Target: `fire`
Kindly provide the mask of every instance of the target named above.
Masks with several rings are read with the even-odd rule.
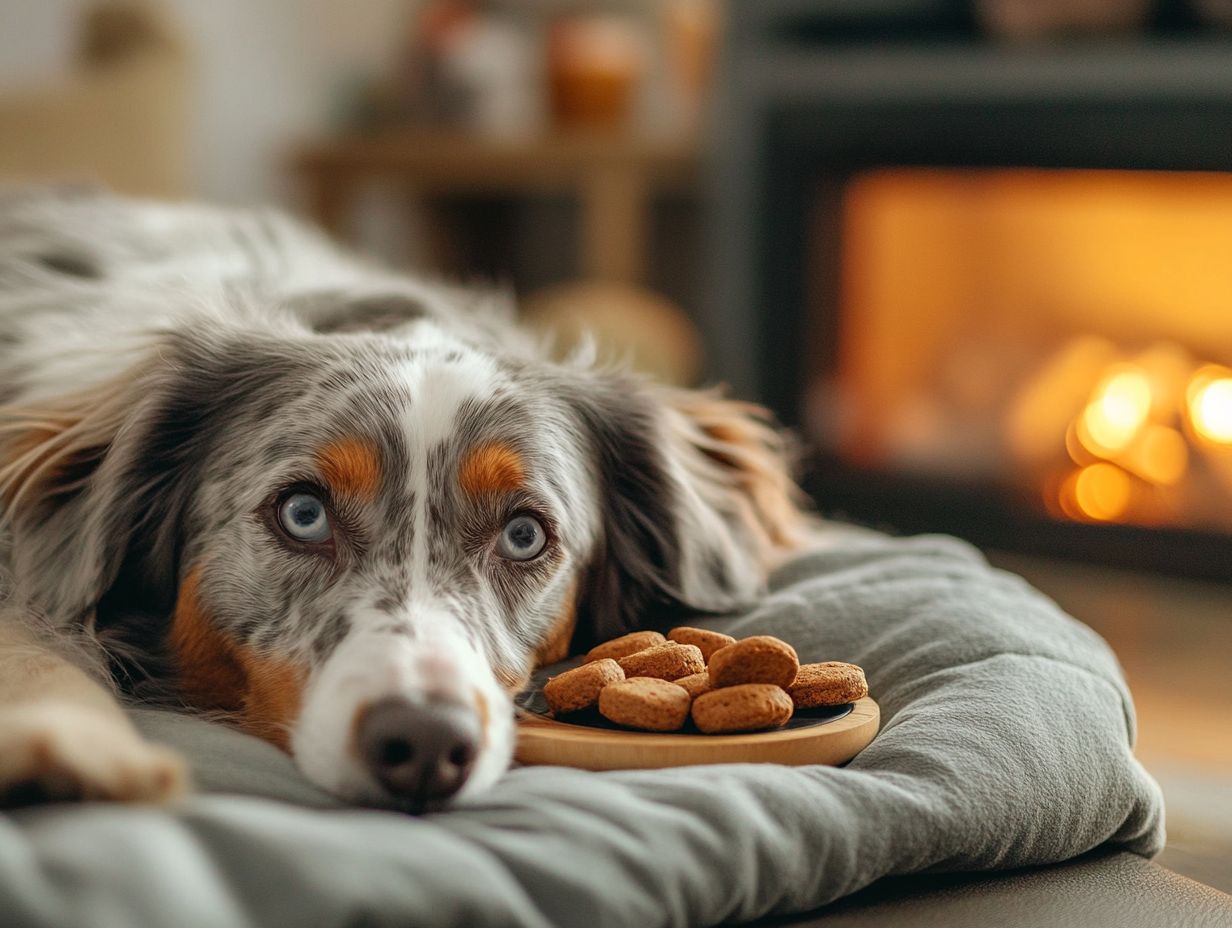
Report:
[[[1045,483],[1049,509],[1074,520],[1104,522],[1127,521],[1151,522],[1194,502],[1186,494],[1196,484],[1209,485],[1212,477],[1224,481],[1232,471],[1232,369],[1214,364],[1201,364],[1175,343],[1159,343],[1132,357],[1096,344],[1088,337],[1069,342],[1022,390],[1009,418],[1007,439],[1022,460],[1043,468],[1063,454],[1070,463],[1067,475]],[[1067,414],[1062,401],[1070,396]],[[1045,442],[1045,432],[1051,429],[1052,438]],[[1044,455],[1045,443],[1053,449]]]
[[[1114,521],[1122,518],[1129,508],[1134,490],[1130,477],[1125,471],[1111,463],[1101,462],[1083,468],[1073,475],[1062,487],[1062,508],[1066,513],[1098,521]]]
[[[1191,381],[1187,392],[1190,420],[1194,431],[1204,439],[1215,444],[1232,445],[1232,370],[1210,365],[1197,371]]]
[[[1173,486],[1180,482],[1189,467],[1189,449],[1184,437],[1176,429],[1159,425],[1151,425],[1142,431],[1138,440],[1128,447],[1119,461],[1127,470],[1147,482],[1160,486]]]
[[[1146,422],[1152,406],[1152,393],[1149,379],[1141,369],[1129,365],[1109,373],[1096,389],[1092,400],[1085,408],[1078,427],[1078,435],[1083,444],[1095,455],[1103,457],[1125,451]]]
[[[1025,491],[1055,518],[1232,531],[1232,314],[1228,306],[1228,255],[1232,253],[1232,172],[1194,172],[890,168],[861,172],[844,187],[842,208],[838,378],[818,383],[817,412],[809,417],[821,436],[856,464],[955,480],[995,480]]]

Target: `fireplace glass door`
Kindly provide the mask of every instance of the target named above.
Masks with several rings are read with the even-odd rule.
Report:
[[[1019,505],[1055,520],[1232,533],[1232,174],[1067,170],[893,168],[853,175],[842,193],[838,363],[810,384],[805,427],[828,453],[862,470],[1002,489]]]

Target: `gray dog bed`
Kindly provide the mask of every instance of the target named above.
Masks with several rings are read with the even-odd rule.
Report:
[[[706,925],[813,908],[890,874],[1018,867],[1062,860],[1107,843],[1151,856],[1164,844],[1160,791],[1132,756],[1135,717],[1116,660],[1102,641],[1020,580],[989,568],[974,550],[938,536],[896,540],[855,532],[840,547],[799,559],[775,574],[771,594],[754,612],[703,623],[738,636],[770,632],[795,643],[802,660],[842,659],[863,665],[883,713],[883,730],[846,768],[751,765],[595,774],[556,768],[517,768],[491,791],[442,814],[421,818],[343,808],[299,778],[287,757],[258,740],[197,720],[152,712],[136,713],[143,730],[190,755],[202,793],[169,810],[105,805],[42,807],[0,817],[0,924],[7,926],[341,926],[345,925],[602,926]]]

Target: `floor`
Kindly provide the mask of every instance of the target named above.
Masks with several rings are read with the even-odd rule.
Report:
[[[1051,560],[993,553],[990,558],[1000,566],[1018,572],[1107,639],[1123,664],[1135,701],[1139,726],[1137,755],[1162,786],[1167,806],[1168,846],[1159,862],[1181,873],[1232,893],[1232,585],[1186,581]]]

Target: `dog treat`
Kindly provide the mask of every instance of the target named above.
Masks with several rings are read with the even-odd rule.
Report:
[[[557,716],[597,706],[600,714],[616,724],[645,731],[670,732],[681,730],[690,717],[702,734],[752,732],[783,727],[797,709],[849,704],[869,694],[863,670],[857,665],[840,662],[800,664],[793,646],[775,637],[763,635],[740,639],[704,629],[680,625],[664,635],[654,631],[637,631],[598,645],[586,655],[587,663],[549,679],[542,689],[545,700]]]
[[[597,645],[586,654],[585,661],[590,662],[606,659],[619,660],[630,655],[654,646],[663,644],[666,640],[662,634],[656,631],[636,631]]]
[[[612,683],[624,680],[625,675],[615,660],[603,659],[579,666],[549,679],[543,688],[543,695],[550,708],[557,714],[579,711],[595,705],[603,688]]]
[[[674,684],[683,688],[688,692],[691,698],[695,699],[702,694],[710,691],[711,689],[708,672],[703,671],[702,672],[689,675],[672,681]]]
[[[795,680],[788,690],[796,707],[807,708],[847,704],[868,695],[868,687],[863,670],[857,665],[839,662],[801,664]]]
[[[714,652],[725,646],[735,643],[736,639],[731,636],[708,630],[691,627],[684,626],[671,629],[667,635],[667,640],[682,644],[691,644],[696,646],[700,649],[705,660],[709,661]]]
[[[781,727],[791,718],[794,709],[791,697],[780,686],[764,683],[746,683],[713,690],[698,697],[692,704],[692,718],[699,730],[706,734],[739,732]]]
[[[706,665],[699,648],[693,645],[681,645],[674,642],[667,642],[643,650],[620,659],[618,662],[626,677],[653,677],[668,681],[672,681],[706,670]]]
[[[648,677],[634,677],[605,686],[599,696],[599,711],[606,718],[615,723],[629,727],[652,731],[676,731],[683,726],[689,715],[691,700],[687,692],[675,683]]]
[[[793,647],[777,638],[763,635],[746,638],[719,649],[711,657],[708,667],[712,687],[716,689],[751,683],[762,683],[773,684],[784,689],[789,688],[795,679],[799,666],[798,657]]]

